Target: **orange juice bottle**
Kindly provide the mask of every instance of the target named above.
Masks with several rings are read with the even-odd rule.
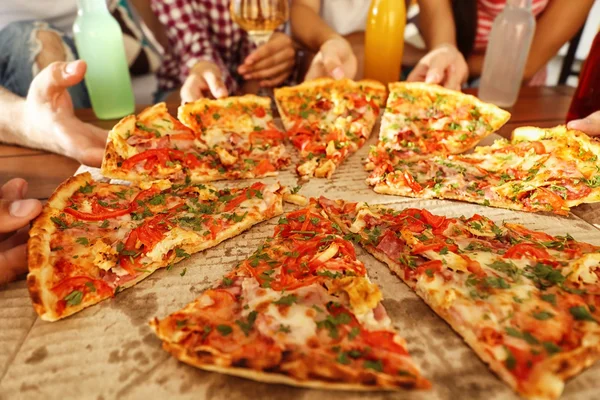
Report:
[[[406,22],[406,6],[404,0],[372,0],[366,27],[365,40],[365,78],[377,80],[385,84],[399,80],[404,43],[404,33]]]

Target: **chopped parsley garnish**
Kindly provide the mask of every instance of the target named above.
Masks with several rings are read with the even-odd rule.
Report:
[[[554,314],[551,313],[546,311],[541,311],[539,312],[535,312],[531,315],[536,319],[541,320],[546,320],[550,319],[554,317]]]
[[[329,336],[334,339],[338,338],[339,334],[337,327],[338,325],[345,324],[352,322],[350,316],[346,313],[341,313],[336,316],[329,315],[323,320],[317,322],[317,328],[321,329],[322,328],[329,330]]]
[[[505,347],[504,346],[506,353],[506,358],[504,362],[506,367],[510,370],[513,370],[516,366],[517,362],[513,354],[509,348]]]
[[[179,330],[180,329],[186,326],[188,321],[187,319],[183,320],[176,320],[176,326]]]
[[[547,302],[555,306],[557,305],[556,300],[556,295],[554,294],[544,294],[540,295],[540,297],[542,300]]]
[[[187,270],[187,268],[184,268],[180,274],[181,278],[182,277],[186,274]]]
[[[94,282],[86,282],[85,285],[91,293],[92,292],[96,292],[96,288],[93,283]]]
[[[273,302],[273,304],[280,305],[290,306],[295,303],[297,302],[297,296],[292,294],[284,296],[283,296],[279,299],[278,300]]]
[[[246,336],[248,336],[253,327],[255,321],[257,316],[257,311],[253,311],[249,313],[249,314],[246,321],[238,320],[234,321],[240,328]]]
[[[382,360],[374,360],[376,361],[369,360],[365,360],[363,366],[366,369],[370,369],[374,370],[378,372],[382,372],[383,370],[383,365],[381,361]]]
[[[89,184],[89,182],[86,182],[86,184],[78,189],[78,192],[85,194],[87,194],[92,193],[94,186]]]
[[[233,282],[233,280],[227,277],[224,277],[222,281],[223,285],[227,287],[231,286]]]
[[[189,258],[190,256],[190,254],[189,254],[182,249],[180,248],[175,248],[175,252],[177,257]]]
[[[109,222],[108,220],[104,220],[102,224],[98,227],[103,228],[107,228],[109,226]]]
[[[353,327],[350,332],[349,331],[348,338],[349,340],[353,340],[359,335],[360,331],[361,330],[357,327]]]
[[[233,330],[231,326],[222,324],[216,326],[216,330],[223,336],[226,336],[232,333]]]
[[[151,128],[150,128],[145,125],[141,123],[137,122],[136,125],[136,127],[143,131],[154,134],[156,138],[160,138],[162,136],[160,132],[158,130]]]
[[[76,239],[76,243],[83,245],[87,245],[89,244],[89,240],[85,237],[79,237]]]
[[[569,310],[571,314],[576,320],[585,321],[592,321],[597,323],[597,321],[591,314],[585,306],[574,306],[576,307],[571,307]]]
[[[531,333],[527,332],[522,332],[512,327],[505,327],[505,332],[510,336],[523,339],[524,340],[529,344],[539,344],[539,342]]]
[[[83,293],[78,290],[74,290],[66,296],[64,298],[65,301],[67,306],[75,306],[80,304],[83,298]]]
[[[152,205],[160,205],[165,204],[165,195],[163,194],[157,194],[148,200],[148,203]]]

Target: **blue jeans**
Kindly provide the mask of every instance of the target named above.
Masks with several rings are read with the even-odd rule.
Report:
[[[44,22],[38,21],[21,21],[10,24],[0,31],[0,86],[22,97],[26,97],[30,85],[34,77],[40,70],[35,60],[42,49],[42,45],[37,37],[37,32],[41,30],[54,32],[61,37],[65,51],[67,61],[77,60],[77,54],[73,39]],[[83,82],[68,89],[75,108],[91,108],[88,92]]]

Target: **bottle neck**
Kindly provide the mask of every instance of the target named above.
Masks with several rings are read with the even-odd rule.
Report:
[[[511,7],[524,9],[531,10],[532,8],[532,0],[507,0],[507,6]]]
[[[87,13],[108,13],[108,9],[106,0],[77,0],[78,8],[78,14]]]

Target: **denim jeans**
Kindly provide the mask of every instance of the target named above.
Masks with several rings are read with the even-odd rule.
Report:
[[[9,24],[0,31],[0,86],[20,96],[25,97],[32,81],[39,71],[36,58],[42,49],[42,45],[36,34],[41,30],[54,32],[61,37],[65,51],[67,61],[72,61],[78,58],[73,39],[44,22],[36,21],[22,21]],[[68,89],[75,108],[89,108],[91,105],[86,87],[83,82]]]

